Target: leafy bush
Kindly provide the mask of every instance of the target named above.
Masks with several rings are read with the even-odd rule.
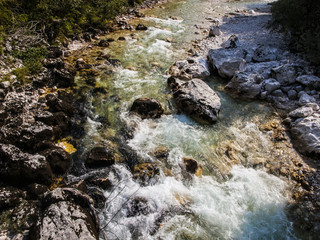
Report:
[[[291,32],[291,46],[296,50],[301,52],[305,52],[311,61],[320,65],[320,1],[316,0],[279,0],[273,5],[272,10],[273,17],[276,24],[283,26],[285,30]]]

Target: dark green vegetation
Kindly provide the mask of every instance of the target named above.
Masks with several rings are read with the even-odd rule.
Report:
[[[0,42],[7,33],[22,27],[28,30],[43,34],[46,36],[49,41],[53,41],[58,37],[66,36],[67,37],[71,37],[84,31],[91,27],[101,29],[105,29],[113,18],[120,13],[124,12],[129,7],[131,7],[142,0],[0,0]]]
[[[284,31],[289,31],[291,34],[291,44],[292,48],[300,52],[306,53],[310,60],[316,64],[320,64],[320,0],[280,0],[274,4],[272,8],[273,17],[276,23],[284,27]]]

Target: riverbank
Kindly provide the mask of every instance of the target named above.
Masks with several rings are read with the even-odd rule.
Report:
[[[271,15],[262,9],[249,11],[236,11],[228,15],[220,24],[208,14],[207,23],[214,22],[220,27],[210,30],[201,26],[194,27],[197,37],[212,35],[201,41],[193,42],[189,60],[182,62],[185,79],[192,78],[193,70],[205,70],[196,77],[209,77],[207,83],[217,80],[221,85],[210,85],[218,88],[222,103],[220,118],[214,127],[199,125],[178,112],[165,83],[167,76],[163,73],[177,56],[172,49],[181,31],[188,31],[182,26],[183,19],[175,16],[160,18],[153,16],[132,21],[133,16],[119,16],[115,28],[124,30],[107,36],[92,33],[86,34],[87,41],[73,41],[67,49],[52,48],[46,64],[50,74],[33,80],[34,84],[40,84],[36,92],[30,85],[19,87],[3,84],[4,100],[1,107],[14,113],[16,117],[13,122],[10,116],[3,114],[4,124],[0,131],[19,129],[1,145],[1,159],[10,159],[0,164],[13,163],[2,168],[5,177],[1,197],[2,225],[8,228],[1,233],[9,238],[23,235],[40,239],[74,234],[75,238],[97,239],[99,232],[101,238],[120,239],[140,237],[152,238],[163,237],[199,238],[251,236],[253,230],[256,237],[294,237],[290,224],[282,209],[287,200],[282,193],[291,192],[283,181],[265,173],[266,171],[282,178],[293,186],[292,206],[293,220],[305,233],[312,229],[314,235],[317,231],[317,165],[307,164],[293,148],[285,128],[277,116],[259,113],[270,110],[257,102],[232,101],[222,88],[229,81],[220,78],[207,67],[197,68],[198,58],[204,58],[200,63],[206,63],[209,49],[226,48],[221,52],[250,48],[253,56],[256,44],[270,43],[280,48],[279,58],[286,57],[299,61],[299,57],[286,53],[286,44],[281,35],[271,33],[264,27]],[[164,107],[159,109],[160,119],[143,119],[129,112],[134,99],[146,96],[156,97]],[[23,160],[18,174],[25,176],[25,182],[15,183],[17,177],[11,176],[16,158]],[[51,88],[42,88],[41,83],[47,82],[49,76]],[[61,151],[61,147],[70,153],[73,160],[71,168],[70,156]],[[265,83],[257,95],[259,99],[266,88]],[[258,93],[256,85],[246,93]],[[245,60],[252,63],[249,50]],[[22,165],[31,161],[37,166]],[[36,178],[26,170],[38,173]],[[242,89],[235,88],[232,92],[239,93]],[[281,85],[276,89],[286,93]],[[307,109],[308,114],[314,114],[314,110]],[[284,117],[286,112],[282,110],[278,113]],[[235,163],[249,168],[235,167]],[[139,23],[143,24],[135,31]],[[272,96],[272,90],[266,94]],[[231,124],[222,125],[223,121]]]
[[[319,231],[319,163],[319,131],[320,127],[319,110],[319,92],[317,91],[320,80],[318,76],[318,68],[305,61],[301,55],[297,55],[289,52],[289,47],[284,35],[271,31],[268,25],[271,20],[270,5],[262,9],[255,9],[230,13],[222,22],[217,21],[211,28],[206,39],[194,43],[191,57],[185,61],[178,61],[170,68],[169,72],[173,77],[186,81],[196,78],[200,78],[210,82],[217,78],[221,78],[225,83],[225,89],[236,98],[247,99],[257,99],[268,102],[274,106],[275,110],[282,118],[281,122],[272,122],[259,126],[261,130],[267,132],[273,136],[275,146],[275,150],[269,158],[277,161],[268,161],[263,165],[263,169],[272,174],[285,179],[293,186],[288,212],[297,230],[307,234],[301,234],[302,238],[317,238]],[[213,80],[208,78],[210,74],[214,76]],[[168,84],[172,86],[172,78]],[[288,151],[284,145],[292,149]],[[183,87],[183,82],[178,83]],[[295,152],[295,148],[300,154]]]

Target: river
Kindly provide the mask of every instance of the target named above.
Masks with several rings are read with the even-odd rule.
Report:
[[[168,76],[167,70],[175,61],[188,58],[187,51],[191,46],[191,42],[204,37],[212,19],[222,19],[225,13],[232,12],[237,10],[261,8],[271,1],[223,1],[187,0],[169,2],[160,7],[144,10],[146,17],[132,21],[133,26],[140,22],[149,28],[145,31],[121,31],[110,34],[104,38],[125,37],[125,41],[113,41],[108,48],[103,49],[104,53],[120,60],[121,64],[110,71],[110,67],[98,66],[99,72],[95,77],[96,85],[107,89],[107,96],[99,95],[87,95],[93,113],[86,123],[86,135],[80,144],[86,149],[99,145],[109,145],[112,138],[117,137],[124,125],[133,129],[133,137],[127,140],[127,144],[138,154],[140,163],[148,163],[159,168],[159,173],[147,181],[138,180],[124,163],[120,161],[112,167],[107,176],[114,184],[113,188],[103,193],[108,200],[99,215],[103,233],[101,238],[112,239],[296,239],[291,222],[287,218],[285,210],[288,202],[288,184],[283,180],[263,171],[263,167],[266,162],[276,160],[271,158],[274,147],[270,134],[260,131],[258,127],[270,120],[277,120],[274,110],[267,105],[257,101],[244,101],[232,98],[224,89],[225,82],[217,78],[207,79],[207,83],[215,90],[221,99],[222,107],[217,124],[208,126],[199,125],[185,115],[178,112],[166,83]],[[137,116],[130,114],[129,110],[134,100],[141,97],[152,97],[158,99],[165,108],[165,115],[158,119],[150,119],[142,120]],[[202,164],[203,174],[195,177],[185,173],[182,166],[184,157],[190,157]],[[153,153],[160,149],[166,149],[168,155],[165,160],[156,159]],[[98,117],[107,119],[108,124],[104,125],[94,120]],[[83,55],[93,54],[98,49],[94,47],[86,50]],[[85,85],[83,80],[79,76],[77,86]],[[231,153],[226,157],[227,149],[231,149]]]

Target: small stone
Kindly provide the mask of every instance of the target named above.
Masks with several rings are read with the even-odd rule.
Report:
[[[148,29],[146,26],[140,23],[136,26],[136,30],[144,31]]]
[[[221,34],[220,27],[218,26],[211,26],[209,30],[209,37],[211,37],[220,36]]]

